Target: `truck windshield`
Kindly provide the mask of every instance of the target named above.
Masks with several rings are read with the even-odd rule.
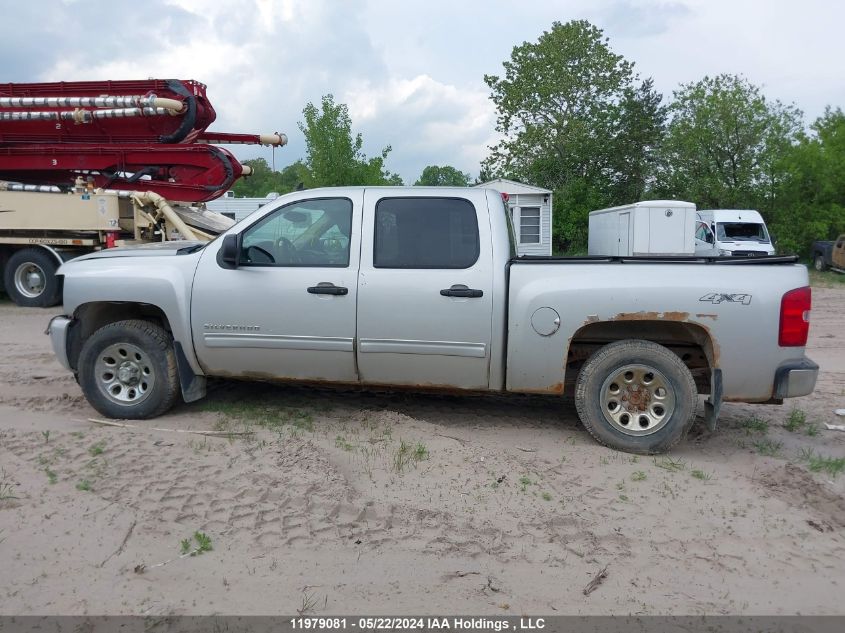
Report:
[[[721,241],[746,241],[769,242],[769,237],[764,224],[741,222],[732,222],[728,223],[717,223],[717,238]]]

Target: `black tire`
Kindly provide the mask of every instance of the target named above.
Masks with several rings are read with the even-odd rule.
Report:
[[[827,270],[828,266],[824,259],[824,257],[820,254],[816,254],[814,258],[814,267],[816,271],[822,272]]]
[[[176,359],[171,339],[165,330],[152,322],[141,320],[126,320],[109,324],[97,330],[83,345],[77,364],[78,381],[87,400],[98,412],[110,418],[127,419],[145,419],[161,415],[172,407],[180,393]]]
[[[632,339],[611,343],[596,351],[583,366],[576,381],[575,400],[577,412],[586,430],[600,443],[615,449],[640,454],[655,454],[667,451],[679,443],[686,435],[695,420],[697,401],[697,392],[692,374],[679,357],[666,348],[650,341]],[[626,384],[629,373],[632,378],[630,384]],[[614,414],[620,418],[614,422]],[[645,384],[650,380],[651,388]]]
[[[11,300],[18,305],[24,307],[48,307],[56,305],[61,302],[61,290],[59,278],[55,274],[60,264],[53,255],[42,248],[26,248],[15,252],[6,263],[4,273],[4,283],[5,289]],[[27,269],[34,271],[43,278],[43,283],[35,287],[28,286],[23,278],[26,274]]]

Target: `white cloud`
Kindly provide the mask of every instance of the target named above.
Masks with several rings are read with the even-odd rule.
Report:
[[[743,73],[770,96],[798,103],[812,120],[828,104],[845,106],[845,82],[840,62],[845,56],[845,40],[838,31],[845,20],[845,5],[818,0],[760,2],[755,0],[551,0],[541,3],[417,0],[229,0],[149,0],[116,4],[111,0],[10,3],[0,24],[0,54],[5,70],[3,81],[119,79],[171,77],[204,81],[219,117],[212,129],[235,132],[282,131],[290,135],[290,146],[275,153],[279,167],[304,155],[304,142],[296,125],[306,101],[316,103],[328,92],[349,105],[354,128],[363,132],[368,155],[373,155],[387,144],[394,146],[387,166],[412,182],[426,164],[451,164],[474,175],[494,138],[495,116],[482,75],[499,74],[514,45],[536,40],[555,20],[588,19],[604,29],[613,49],[635,63],[639,74],[652,77],[667,97],[678,84],[720,72]],[[270,156],[270,150],[241,146],[234,149],[242,157]]]
[[[348,104],[351,118],[366,132],[365,139],[371,135],[382,144],[392,144],[394,150],[390,157],[405,166],[402,174],[406,182],[413,182],[427,164],[450,164],[474,175],[486,153],[486,146],[493,141],[495,111],[486,91],[474,86],[460,87],[443,83],[425,74],[408,79],[392,77],[379,85],[368,82],[350,89],[343,94],[341,100]]]

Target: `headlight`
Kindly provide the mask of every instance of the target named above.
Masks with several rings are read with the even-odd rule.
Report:
[[[719,252],[720,256],[732,256],[732,251],[728,250],[719,249]]]

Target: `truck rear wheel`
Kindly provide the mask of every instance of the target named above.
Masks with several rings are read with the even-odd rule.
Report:
[[[828,266],[822,254],[816,254],[814,258],[814,266],[815,270],[822,272],[827,270]]]
[[[56,305],[61,302],[61,292],[59,280],[55,273],[60,265],[55,257],[45,250],[38,248],[26,248],[15,252],[6,263],[4,274],[4,286],[9,296],[17,305],[25,307],[48,307]]]
[[[155,417],[165,412],[173,406],[179,394],[179,385],[175,355],[170,337],[162,328],[148,321],[140,320],[126,320],[109,324],[96,331],[83,345],[77,364],[79,383],[88,402],[100,413],[111,418],[141,419]]]
[[[654,454],[667,451],[680,442],[694,422],[697,402],[697,392],[692,374],[679,357],[666,348],[650,341],[632,339],[610,343],[594,353],[581,369],[576,384],[575,401],[578,414],[586,430],[599,442],[614,449],[643,454]]]

